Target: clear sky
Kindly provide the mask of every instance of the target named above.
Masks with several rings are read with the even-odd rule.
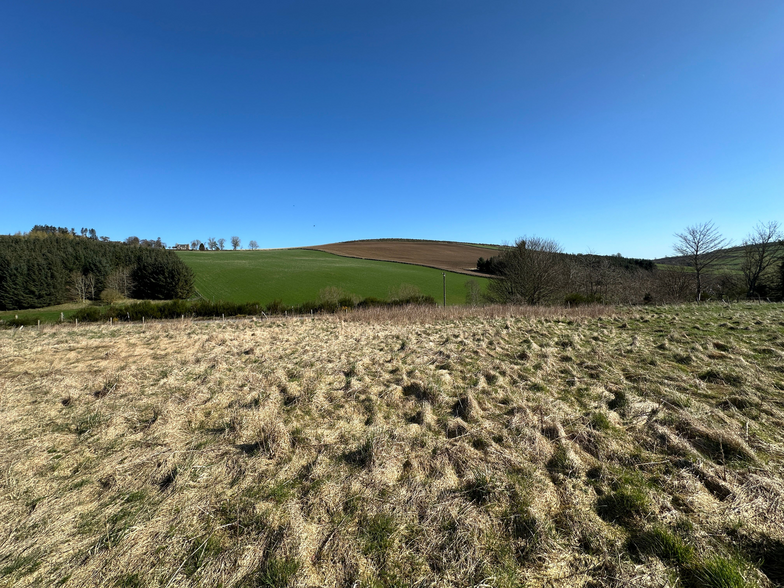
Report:
[[[237,235],[265,247],[297,246],[363,238],[397,237],[502,243],[527,234],[554,238],[568,251],[655,257],[672,254],[673,232],[712,219],[724,235],[738,243],[757,221],[784,220],[784,4],[780,0],[614,1],[312,0],[268,1],[29,1],[0,4],[0,233],[27,231],[35,224],[91,228],[118,241],[132,235],[173,243]]]

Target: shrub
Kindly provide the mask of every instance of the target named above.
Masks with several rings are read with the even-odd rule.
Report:
[[[266,310],[267,314],[273,314],[277,315],[279,314],[283,314],[287,307],[283,303],[281,299],[275,299],[267,305]]]
[[[103,317],[100,309],[96,307],[85,307],[76,311],[73,316],[76,320],[83,322],[95,322],[101,320]]]
[[[601,295],[595,294],[585,295],[578,293],[570,293],[565,296],[564,303],[573,306],[577,306],[589,304],[597,304],[603,301]]]
[[[32,316],[24,316],[10,319],[9,318],[6,322],[9,326],[16,327],[37,325],[37,319]]]
[[[358,307],[364,308],[368,308],[384,306],[386,305],[386,302],[380,299],[373,297],[367,297],[358,303]]]
[[[111,305],[123,298],[122,294],[115,289],[109,288],[103,291],[100,296],[100,300]]]

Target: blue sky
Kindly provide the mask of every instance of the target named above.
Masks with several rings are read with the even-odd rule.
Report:
[[[529,234],[556,239],[568,251],[650,257],[672,254],[673,232],[711,219],[726,236],[739,243],[757,221],[784,220],[784,4],[778,0],[740,1],[418,1],[159,2],[30,1],[0,5],[0,233],[27,231],[36,223],[94,229],[114,239],[160,237],[168,243],[237,235],[265,247],[285,247],[364,238],[397,237],[501,243]]]

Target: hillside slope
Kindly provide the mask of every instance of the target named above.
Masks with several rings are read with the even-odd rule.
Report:
[[[305,249],[312,249],[350,257],[415,264],[445,270],[473,275],[481,275],[474,271],[478,257],[489,257],[497,253],[496,246],[483,246],[454,242],[394,239],[379,239],[343,242],[306,247]]]
[[[371,297],[386,299],[404,284],[416,287],[422,294],[431,296],[440,303],[443,296],[443,271],[416,265],[350,258],[320,251],[299,249],[276,250],[195,252],[177,252],[181,259],[195,272],[195,288],[204,298],[237,302],[259,302],[265,305],[279,298],[286,305],[300,304],[309,301],[317,301],[321,290],[331,286],[362,298]],[[467,276],[453,272],[446,272],[447,304],[465,304]],[[478,276],[474,280],[483,289],[488,279]]]
[[[736,246],[721,250],[716,263],[712,266],[711,271],[721,271],[740,272],[742,264],[745,258],[743,246]],[[670,256],[653,260],[657,264],[665,265],[690,267],[692,263],[690,258],[686,256]],[[773,245],[771,251],[775,255],[780,251]]]

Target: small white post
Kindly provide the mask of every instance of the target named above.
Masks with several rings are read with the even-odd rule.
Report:
[[[78,319],[75,319],[75,326],[79,327],[78,326]]]
[[[142,322],[144,326],[145,323],[145,318],[143,315]]]
[[[37,322],[38,329],[40,332],[40,318]]]

